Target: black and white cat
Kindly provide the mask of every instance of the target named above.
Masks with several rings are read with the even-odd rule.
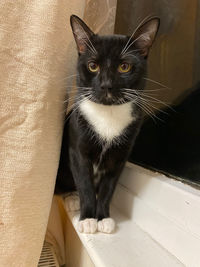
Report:
[[[143,112],[139,100],[140,95],[144,87],[147,58],[149,50],[155,38],[159,25],[159,19],[155,17],[150,18],[143,22],[135,31],[131,37],[119,35],[101,36],[94,34],[82,20],[73,14],[71,17],[71,25],[77,46],[78,50],[77,79],[77,86],[78,90],[75,102],[75,107],[69,115],[65,125],[60,162],[57,178],[56,187],[56,193],[62,193],[72,191],[77,189],[80,199],[80,219],[78,227],[80,232],[91,233],[98,231],[109,233],[113,232],[115,227],[114,220],[109,217],[109,207],[112,196],[119,177],[132,148],[142,123],[143,117]]]

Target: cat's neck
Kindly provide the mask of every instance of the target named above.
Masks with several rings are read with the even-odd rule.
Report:
[[[119,105],[108,105],[98,104],[89,100],[84,100],[80,105],[79,109],[81,113],[88,122],[89,124],[98,135],[100,139],[105,141],[110,142],[117,137],[121,136],[126,128],[137,119],[133,115],[133,104],[129,102],[130,103],[126,103]]]

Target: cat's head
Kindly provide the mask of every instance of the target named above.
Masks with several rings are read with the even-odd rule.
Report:
[[[150,18],[137,27],[132,36],[117,35],[101,36],[94,34],[89,28],[81,19],[74,15],[72,15],[70,20],[72,29],[77,46],[79,56],[78,61],[78,77],[77,81],[78,85],[78,91],[81,96],[97,103],[108,105],[114,105],[121,104],[126,102],[133,101],[139,90],[143,89],[144,85],[144,77],[146,70],[146,61],[150,47],[151,47],[157,33],[159,26],[159,18],[155,17]]]

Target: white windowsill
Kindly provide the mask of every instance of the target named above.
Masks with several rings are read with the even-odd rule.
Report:
[[[161,174],[152,172],[143,168],[130,163],[127,163],[119,182],[112,202],[111,215],[116,221],[117,225],[117,229],[115,233],[110,235],[98,233],[93,235],[83,234],[77,233],[93,262],[96,267],[166,267],[184,266],[191,267],[200,267],[200,258],[199,254],[200,248],[200,191],[173,179],[168,178]],[[69,212],[69,216],[75,228],[78,218],[78,213]]]

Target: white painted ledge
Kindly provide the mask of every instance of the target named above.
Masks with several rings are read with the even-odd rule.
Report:
[[[127,163],[119,182],[112,203],[111,215],[116,220],[117,226],[117,231],[111,235],[99,233],[93,235],[77,233],[93,262],[96,267],[174,267],[179,266],[196,267],[200,267],[200,191],[173,179],[167,178],[161,174],[152,172],[133,164]],[[75,228],[78,218],[78,213],[68,213],[69,216]]]

